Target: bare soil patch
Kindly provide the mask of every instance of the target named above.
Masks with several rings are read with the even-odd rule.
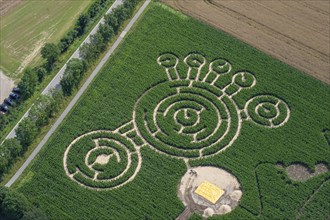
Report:
[[[177,218],[177,220],[183,220],[187,219],[195,212],[201,215],[205,218],[210,217],[214,215],[222,215],[232,211],[237,206],[242,194],[239,183],[235,176],[224,170],[216,167],[204,166],[206,167],[195,167],[188,170],[181,180],[178,191],[178,195],[186,207],[186,208]],[[214,204],[200,196],[195,193],[195,191],[199,185],[205,181],[207,181],[224,190],[224,194],[220,197],[216,203]]]
[[[23,1],[21,0],[1,0],[0,3],[0,16],[2,16],[17,5]]]
[[[330,2],[321,0],[284,1],[272,0],[266,1],[254,0],[248,1],[224,0],[200,0],[196,1],[186,0],[161,0],[165,3],[185,13],[201,20],[227,32],[249,44],[290,65],[317,78],[318,79],[330,84],[330,69],[329,65],[330,47]]]
[[[311,178],[320,174],[328,172],[329,170],[326,164],[320,163],[315,165],[315,170],[314,172],[308,169],[309,168],[302,164],[293,164],[287,167],[286,166],[286,171],[289,178],[296,181],[305,181]]]

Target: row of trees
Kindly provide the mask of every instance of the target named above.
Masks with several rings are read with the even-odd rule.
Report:
[[[84,60],[74,59],[73,59],[68,62],[68,63],[64,74],[60,82],[61,86],[62,86],[63,94],[67,96],[71,95],[74,88],[78,88],[79,83],[84,73],[86,72],[87,68],[87,64]]]
[[[6,140],[0,147],[0,176],[9,169],[17,157],[21,156],[25,152],[27,148],[38,135],[42,127],[48,124],[49,120],[59,108],[59,103],[62,103],[63,95],[70,96],[74,89],[78,88],[80,82],[84,74],[88,68],[88,63],[95,61],[98,57],[100,53],[104,51],[112,37],[118,33],[119,29],[123,22],[131,16],[138,0],[126,0],[124,4],[113,10],[113,12],[105,16],[105,23],[100,26],[96,34],[91,37],[91,42],[82,46],[81,51],[83,59],[73,59],[68,62],[65,72],[60,82],[62,89],[52,91],[50,95],[42,95],[34,103],[30,110],[28,118],[23,119],[16,130],[16,138]],[[19,86],[22,92],[23,99],[26,99],[33,95],[36,87],[50,71],[53,67],[61,53],[61,48],[57,45],[48,43],[41,50],[42,57],[46,60],[46,65],[37,67],[33,69],[27,68]],[[97,5],[104,5],[108,0],[98,0],[93,5],[83,17],[86,15],[89,19],[93,19],[102,10]],[[74,31],[78,31],[78,27],[87,27],[83,25],[82,18],[79,18]]]
[[[28,68],[24,70],[23,76],[18,86],[22,92],[22,96],[20,100],[15,102],[16,107],[12,109],[4,115],[0,114],[0,132],[4,130],[11,122],[17,120],[18,117],[19,107],[23,101],[31,97],[34,93],[37,88],[38,84],[42,82],[46,75],[50,74],[55,67],[59,59],[60,55],[67,51],[68,48],[73,44],[76,39],[80,39],[85,33],[88,29],[95,21],[101,17],[102,13],[106,10],[107,6],[111,3],[111,0],[96,0],[89,8],[87,11],[80,15],[76,22],[75,26],[57,43],[46,43],[41,50],[41,56],[46,62],[34,68]]]
[[[101,16],[100,15],[103,11],[103,10],[110,1],[108,0],[96,0],[88,10],[88,11],[80,15],[75,25],[74,29],[70,30],[60,41],[58,44],[58,48],[60,49],[61,53],[65,52],[74,41],[77,38],[81,37],[86,31],[93,21],[94,21]]]
[[[50,118],[54,116],[55,112],[58,110],[60,101],[63,97],[61,90],[53,90],[50,95],[41,95],[39,99],[36,100],[30,110],[28,117],[22,120],[16,130],[16,137],[11,139],[7,139],[0,147],[0,176],[9,169],[16,159],[17,157],[21,156],[36,137],[39,133],[42,127],[48,124]]]
[[[44,47],[42,48],[41,53],[42,57],[47,61],[46,64],[47,69],[51,70],[54,64],[58,59],[61,54],[67,51],[67,50],[73,43],[76,39],[82,37],[90,26],[97,19],[100,17],[106,5],[111,0],[96,0],[86,12],[80,15],[75,24],[74,28],[67,32],[67,34],[60,40],[58,44],[50,43],[46,43]]]
[[[89,43],[85,43],[80,49],[80,56],[84,59],[89,63],[95,61],[104,50],[106,49],[107,45],[114,35],[118,34],[118,32],[122,24],[130,17],[131,17],[135,7],[139,0],[132,0],[130,1],[126,0],[122,5],[116,8],[109,14],[105,15],[105,23],[101,24],[98,30],[95,34],[91,36],[91,39]]]
[[[91,39],[89,43],[85,43],[80,49],[80,55],[82,58],[82,60],[76,59],[72,59],[68,64],[65,72],[61,80],[61,84],[64,95],[68,96],[71,95],[73,90],[78,87],[83,75],[86,71],[88,67],[87,65],[94,62],[106,48],[111,39],[118,33],[119,29],[124,22],[130,17],[131,17],[135,7],[138,2],[137,0],[130,1],[126,0],[122,5],[116,8],[109,14],[105,15],[105,22],[99,26],[99,28],[95,34],[91,36]]]
[[[87,62],[94,61],[101,52],[105,50],[107,44],[118,30],[120,26],[131,14],[134,7],[128,0],[124,5],[120,7],[107,17],[105,24],[101,25],[97,33],[92,37],[90,49],[93,50],[82,60],[76,59],[72,59],[68,64],[61,82],[62,90],[53,90],[50,95],[42,95],[34,103],[30,110],[28,118],[23,119],[16,130],[16,137],[5,141],[0,147],[0,176],[7,171],[17,158],[23,154],[39,133],[42,127],[48,124],[49,120],[57,110],[63,98],[63,94],[68,96],[72,94],[73,89],[77,88],[82,77],[88,68]],[[48,43],[42,48],[41,53],[42,57],[46,60],[46,63],[33,69],[29,68],[25,70],[24,75],[18,86],[22,93],[22,100],[27,99],[33,95],[38,84],[42,82],[45,76],[52,71],[61,54],[66,51],[76,38],[82,36],[93,18],[97,17],[108,0],[97,0],[86,13],[80,16],[74,29],[68,32],[66,36],[60,40],[59,45]],[[47,219],[46,215],[39,209],[33,206],[23,195],[4,187],[0,187],[0,219],[10,219],[14,220],[19,219]]]
[[[2,186],[0,186],[0,219],[13,220],[32,220],[30,219],[39,220],[44,220],[48,219],[46,215],[42,211],[42,210],[36,207],[30,203],[24,195],[13,190]]]

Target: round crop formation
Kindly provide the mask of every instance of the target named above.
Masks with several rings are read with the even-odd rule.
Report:
[[[140,134],[150,145],[164,153],[180,157],[198,157],[213,154],[219,151],[228,145],[235,135],[238,130],[238,123],[241,123],[238,119],[237,110],[231,99],[230,99],[219,90],[215,92],[208,83],[194,83],[189,87],[190,81],[186,80],[179,81],[172,81],[159,84],[145,92],[138,101],[135,106],[133,118]]]
[[[273,127],[278,127],[284,125],[287,121],[290,115],[290,110],[288,105],[282,100],[276,97],[269,95],[262,95],[251,98],[247,103],[247,112],[251,119],[256,123],[264,126]]]
[[[83,186],[94,189],[109,189],[117,187],[124,184],[132,179],[134,174],[138,172],[138,166],[140,158],[133,145],[130,141],[118,134],[104,131],[94,131],[77,138],[77,139],[72,142],[66,150],[64,158],[64,167],[67,175],[73,180]]]

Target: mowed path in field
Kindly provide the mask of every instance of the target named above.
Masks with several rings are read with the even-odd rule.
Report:
[[[165,3],[185,13],[195,17],[216,27],[273,56],[284,62],[289,64],[300,70],[305,72],[329,84],[330,84],[330,69],[329,65],[330,45],[329,41],[330,37],[330,2],[325,0],[293,1],[264,0],[246,1],[229,0],[224,1],[220,0],[200,0],[196,1],[186,0],[161,0]]]

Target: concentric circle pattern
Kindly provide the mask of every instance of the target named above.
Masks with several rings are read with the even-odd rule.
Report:
[[[284,125],[288,121],[290,114],[290,110],[288,105],[282,100],[276,97],[269,95],[262,95],[251,98],[247,103],[247,112],[250,118],[256,123],[264,126],[273,127],[278,127]]]
[[[256,84],[256,80],[253,74],[250,73],[245,71],[246,72],[239,72],[235,74],[234,79],[235,84],[242,88],[247,88],[252,87]]]
[[[96,189],[111,189],[119,186],[130,180],[130,179],[138,170],[140,159],[138,154],[135,150],[134,146],[130,141],[118,134],[104,131],[94,131],[79,137],[71,143],[69,147],[66,150],[64,160],[64,166],[67,175],[76,182],[85,187]]]
[[[212,154],[217,152],[228,145],[237,131],[239,122],[236,108],[232,101],[225,95],[222,96],[221,90],[217,90],[206,83],[196,82],[192,83],[187,80],[165,82],[158,85],[145,92],[138,101],[135,107],[135,123],[142,137],[152,146],[160,151],[174,156],[185,157],[198,157]]]
[[[182,61],[187,68],[185,73],[181,71],[180,57],[172,53],[163,53],[158,57],[157,62],[164,69],[168,81],[158,83],[148,87],[135,103],[132,120],[121,125],[112,131],[98,130],[83,135],[75,139],[65,150],[63,164],[67,176],[78,184],[87,188],[99,190],[106,189],[112,189],[120,187],[134,179],[139,171],[142,163],[141,148],[148,146],[159,153],[184,159],[189,168],[189,159],[199,159],[211,156],[223,151],[232,145],[239,135],[242,121],[251,121],[270,128],[282,126],[287,122],[290,116],[289,106],[282,100],[272,95],[261,95],[253,97],[245,103],[244,99],[249,93],[243,93],[248,89],[253,88],[257,82],[255,75],[248,71],[233,72],[232,64],[224,58],[218,58],[210,62],[200,53],[189,53]],[[242,92],[242,96],[238,93]]]

